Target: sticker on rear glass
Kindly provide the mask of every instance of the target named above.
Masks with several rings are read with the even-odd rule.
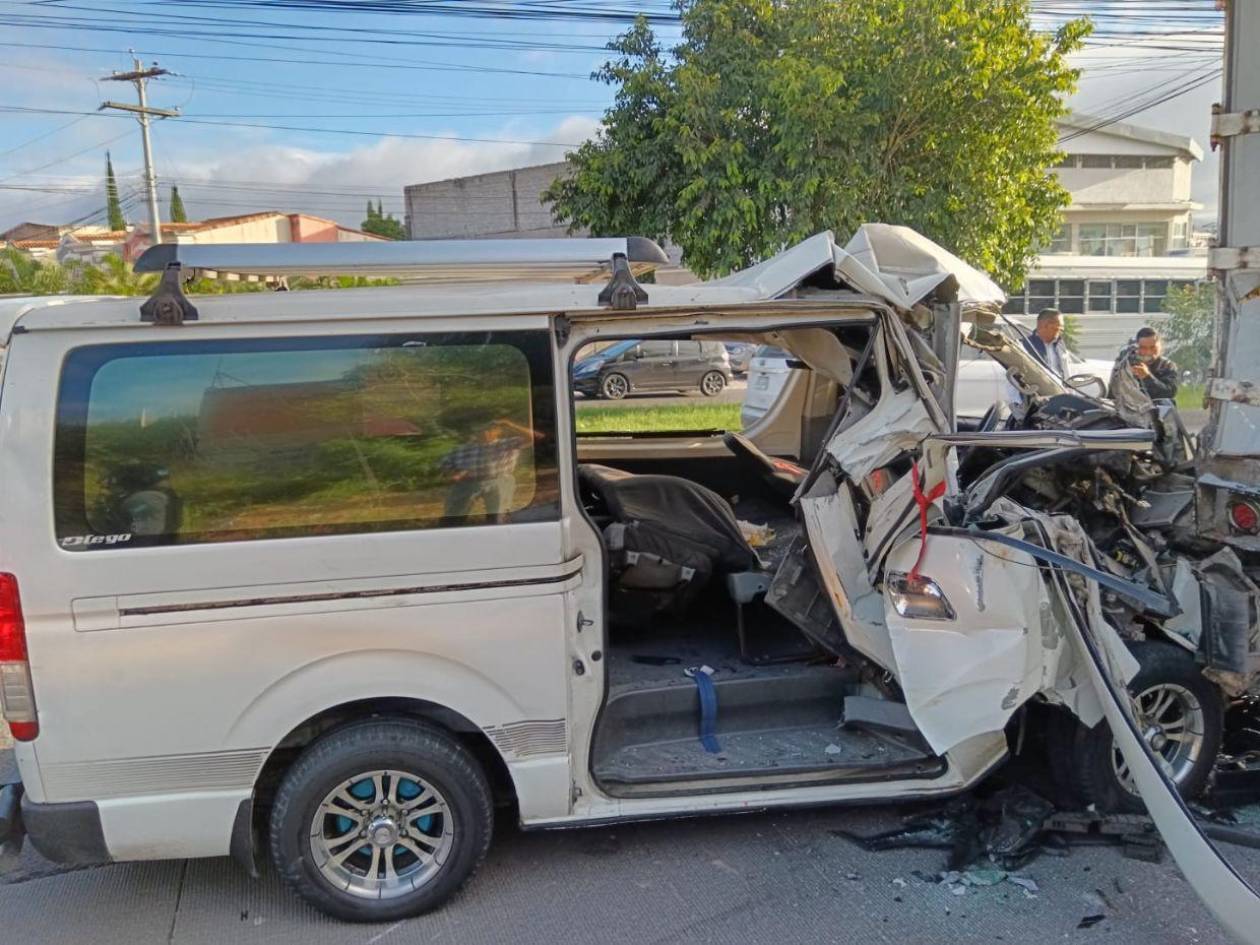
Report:
[[[60,539],[60,545],[64,548],[78,548],[91,546],[112,545],[127,543],[131,541],[134,536],[130,533],[121,533],[106,535],[88,535],[68,536]]]

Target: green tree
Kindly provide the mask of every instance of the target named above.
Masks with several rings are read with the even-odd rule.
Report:
[[[1166,353],[1182,370],[1191,370],[1199,380],[1205,379],[1211,363],[1215,340],[1215,315],[1216,293],[1214,284],[1206,282],[1188,286],[1169,286],[1163,307],[1170,317],[1161,330],[1165,341]]]
[[[1034,30],[1026,0],[680,0],[682,40],[666,54],[644,18],[608,46],[614,55],[595,76],[618,89],[599,136],[569,155],[574,173],[556,180],[543,196],[558,221],[599,234],[638,233],[680,244],[690,267],[706,276],[750,264],[809,234],[828,228],[845,237],[864,221],[880,221],[911,226],[1017,289],[1036,245],[1050,241],[1069,196],[1049,170],[1059,158],[1056,122],[1079,74],[1065,60],[1090,30],[1086,21],[1071,21],[1051,36]]]
[[[5,246],[0,251],[0,294],[11,293],[30,295],[46,295],[63,293],[72,290],[78,268],[71,266],[62,266],[52,260],[37,261],[30,255],[14,246]]]
[[[126,223],[122,208],[113,168],[110,154],[107,150],[106,187],[108,225],[112,231],[126,230]]]
[[[1063,319],[1063,326],[1062,333],[1064,344],[1068,351],[1074,354],[1080,354],[1081,334],[1082,328],[1079,316],[1073,315],[1066,315]]]
[[[120,255],[110,253],[103,258],[99,266],[84,268],[72,291],[80,293],[99,295],[121,295],[130,296],[151,294],[159,279],[156,274],[136,274],[133,269]]]
[[[369,200],[367,206],[367,216],[361,224],[360,228],[365,232],[384,237],[393,240],[404,240],[408,238],[404,226],[391,214],[385,214],[382,205],[379,199],[376,206]]]
[[[172,186],[169,202],[169,217],[171,222],[180,223],[187,222],[187,214],[177,186]]]

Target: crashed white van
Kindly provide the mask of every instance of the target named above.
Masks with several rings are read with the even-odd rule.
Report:
[[[490,844],[494,805],[513,805],[527,829],[762,808],[943,796],[973,786],[1008,755],[1007,726],[1033,708],[1052,720],[1067,768],[1092,771],[1074,786],[1101,804],[1142,796],[1194,886],[1231,929],[1259,928],[1248,891],[1197,832],[1171,785],[1201,772],[1212,714],[1254,678],[1256,591],[1230,541],[1185,536],[1195,485],[1172,421],[1136,402],[1119,406],[1070,390],[1012,343],[990,312],[1002,294],[987,278],[907,229],[868,225],[844,249],[823,233],[746,272],[691,287],[640,286],[634,276],[666,260],[648,240],[155,247],[137,268],[164,273],[153,298],[0,300],[0,686],[23,781],[0,792],[0,823],[63,863],[233,854],[250,870],[264,848],[295,890],[322,910],[353,921],[398,918],[436,906],[473,873]],[[772,407],[748,430],[577,436],[570,364],[583,347],[620,338],[742,341],[779,346],[803,362]],[[1027,398],[1013,417],[997,406],[972,430],[957,430],[950,401],[965,317],[968,342],[998,357]],[[207,272],[274,279],[301,274],[398,275],[406,285],[346,292],[275,292],[186,299],[180,280]],[[1162,484],[1180,474],[1190,503],[1167,500],[1160,520],[1134,525],[1133,477]],[[1124,688],[1153,646],[1167,672],[1132,704]],[[1080,509],[1113,515],[1118,537]]]

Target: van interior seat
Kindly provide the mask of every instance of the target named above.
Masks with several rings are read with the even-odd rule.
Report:
[[[609,560],[612,616],[622,622],[636,623],[665,609],[682,610],[715,575],[763,570],[761,561],[745,539],[731,505],[721,495],[691,480],[669,475],[635,474],[596,464],[580,464],[578,475],[585,505],[600,529]]]
[[[786,460],[771,456],[763,451],[749,438],[738,432],[727,432],[723,437],[723,443],[741,464],[751,468],[772,493],[783,498],[791,499],[808,473],[806,468]]]

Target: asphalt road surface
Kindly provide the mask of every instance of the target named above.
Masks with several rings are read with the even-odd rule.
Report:
[[[943,866],[944,852],[921,849],[868,853],[832,831],[873,832],[898,825],[897,808],[867,807],[718,817],[587,830],[525,833],[503,819],[485,866],[455,899],[433,914],[398,923],[355,927],[327,919],[291,896],[269,868],[254,882],[229,859],[118,864],[68,871],[49,864],[29,849],[0,872],[0,942],[18,945],[321,945],[325,943],[503,945],[731,943],[910,945],[962,942],[1048,942],[1150,945],[1228,942],[1167,855],[1160,864],[1127,859],[1116,846],[1074,847],[1066,856],[1038,858],[1020,872],[1038,885],[1034,894],[1008,882],[956,892],[934,880]],[[1260,880],[1260,850],[1226,848],[1234,864],[1254,885]],[[0,755],[0,781],[15,774],[7,752]]]

